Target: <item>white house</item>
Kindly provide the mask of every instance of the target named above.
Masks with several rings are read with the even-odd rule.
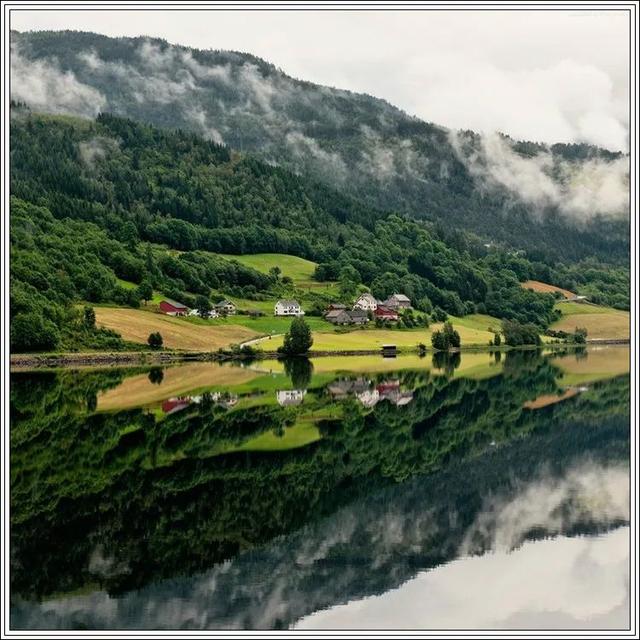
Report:
[[[380,396],[379,391],[375,388],[371,389],[368,389],[361,392],[355,394],[357,399],[359,400],[364,407],[370,408],[374,406],[379,402]]]
[[[234,315],[236,312],[236,306],[231,300],[225,299],[214,305],[215,311],[222,315]]]
[[[378,302],[374,296],[369,293],[364,293],[359,296],[354,305],[352,309],[359,309],[363,311],[376,311],[378,304]]]
[[[276,304],[274,310],[274,316],[301,316],[305,314],[301,307],[299,303],[295,300],[279,300]]]
[[[217,318],[219,315],[218,311],[214,308],[209,311],[206,317],[209,318]],[[188,314],[190,316],[200,316],[200,312],[196,309],[191,309]]]
[[[282,406],[288,406],[301,404],[306,394],[306,390],[300,389],[294,389],[292,390],[280,390],[276,392],[276,396],[278,404]]]

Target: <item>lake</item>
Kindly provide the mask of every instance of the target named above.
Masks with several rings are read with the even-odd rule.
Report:
[[[11,379],[11,627],[17,629],[623,629],[629,626],[629,582],[630,392],[628,347],[600,346],[562,352],[521,351],[396,357],[333,357],[233,364],[191,363],[168,366],[13,372]]]

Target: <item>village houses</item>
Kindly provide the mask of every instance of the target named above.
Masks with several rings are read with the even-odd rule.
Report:
[[[299,303],[295,300],[279,300],[276,304],[274,310],[274,316],[301,316],[305,314],[301,307]]]
[[[358,297],[353,306],[352,310],[348,310],[343,304],[334,303],[330,304],[324,316],[327,321],[337,325],[366,324],[372,317],[377,320],[394,322],[399,319],[398,311],[412,308],[410,299],[405,294],[394,294],[382,303],[369,293],[363,293]]]

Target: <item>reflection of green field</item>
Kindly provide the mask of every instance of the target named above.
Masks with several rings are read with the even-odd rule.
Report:
[[[629,348],[625,346],[593,347],[587,350],[586,357],[580,357],[573,353],[552,359],[553,363],[563,371],[561,382],[563,386],[568,386],[589,383],[610,378],[629,373]]]
[[[247,441],[240,446],[223,451],[220,453],[228,453],[236,451],[280,451],[293,449],[305,446],[320,439],[321,435],[314,421],[310,419],[301,418],[292,426],[284,429],[283,435],[277,435],[273,431],[267,432]]]
[[[432,354],[422,357],[416,354],[402,354],[395,358],[384,358],[378,355],[338,356],[326,356],[311,359],[314,370],[314,384],[319,374],[362,373],[379,373],[409,370],[430,371],[437,375],[443,370],[433,368]],[[484,379],[500,373],[506,354],[502,354],[501,362],[496,362],[494,354],[487,352],[469,352],[460,354],[461,358],[459,366],[454,370],[454,377],[467,377],[477,379]],[[284,373],[284,365],[282,361],[274,359],[265,359],[250,366],[258,370],[273,373]],[[328,381],[335,376],[325,375]]]

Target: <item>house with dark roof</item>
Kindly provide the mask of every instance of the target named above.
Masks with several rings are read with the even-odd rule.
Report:
[[[411,301],[406,295],[402,294],[394,294],[381,303],[384,306],[396,311],[402,309],[412,309]]]
[[[231,300],[225,299],[214,305],[214,309],[221,315],[235,315],[237,309],[235,304]]]

